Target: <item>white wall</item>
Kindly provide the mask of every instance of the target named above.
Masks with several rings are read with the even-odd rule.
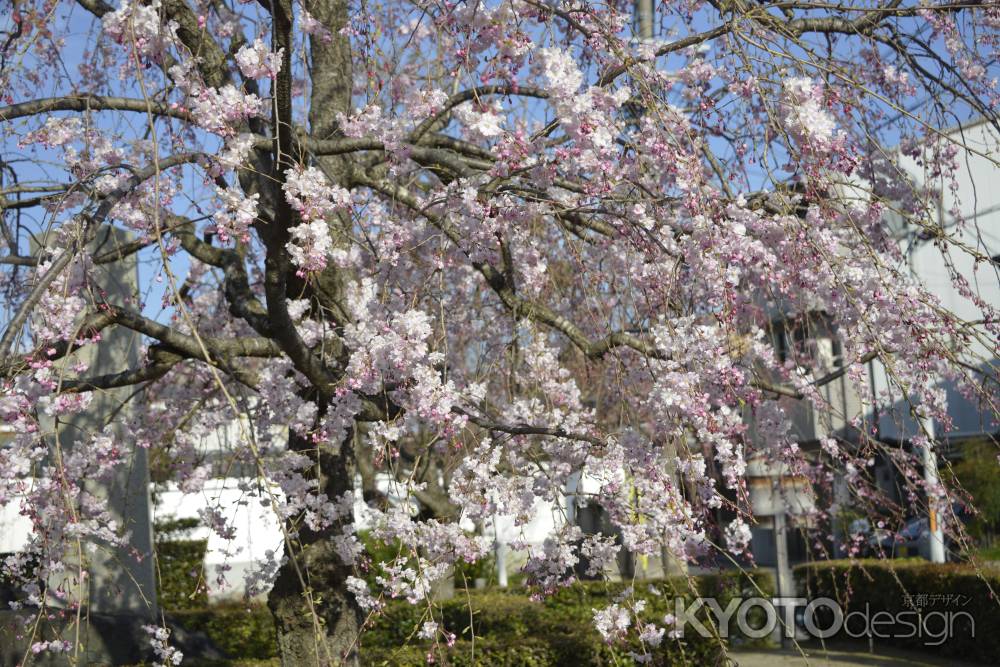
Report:
[[[202,492],[186,494],[173,485],[157,493],[154,508],[154,521],[170,519],[200,518],[200,512],[206,508],[217,508],[233,529],[233,539],[227,539],[204,525],[189,533],[190,539],[207,539],[207,551],[205,559],[205,574],[210,598],[217,599],[242,596],[245,589],[245,575],[254,563],[264,562],[266,553],[270,550],[279,558],[284,549],[280,525],[272,510],[262,506],[259,497],[250,497],[239,488],[241,480],[234,478],[209,479]]]
[[[1000,168],[992,161],[1000,159],[1000,141],[995,130],[985,122],[975,125],[950,131],[950,135],[977,153],[959,154],[958,189],[954,194],[945,182],[929,182],[923,168],[911,158],[901,157],[901,166],[920,183],[936,188],[941,194],[938,222],[949,236],[987,257],[1000,255]],[[941,306],[967,321],[983,320],[982,309],[956,289],[940,249],[931,242],[916,240],[911,236],[900,241],[909,258],[911,271],[940,301]],[[1000,431],[1000,425],[989,407],[962,397],[953,383],[946,382],[942,384],[948,394],[949,413],[955,423],[953,429],[946,432],[938,426],[938,438],[952,438]],[[976,263],[969,253],[956,250],[949,253],[954,270],[967,279],[973,292],[993,308],[1000,308],[1000,280],[997,265],[986,262]],[[894,414],[882,415],[879,429],[883,438],[906,439],[919,432],[908,412],[908,405],[901,399],[894,407]],[[975,343],[975,357],[965,361],[996,376],[998,370],[997,341],[983,328],[978,327],[983,339]],[[885,369],[874,363],[875,388],[880,390],[888,386]],[[948,210],[957,207],[966,222],[960,227]],[[999,392],[993,400],[1000,400]]]
[[[21,501],[17,499],[0,508],[0,553],[16,552],[21,550],[30,537],[32,528],[32,523],[30,519],[21,515]]]
[[[259,498],[247,496],[239,487],[241,483],[254,484],[252,479],[225,478],[209,480],[202,492],[185,494],[174,485],[157,494],[154,511],[156,520],[187,518],[197,518],[205,507],[218,507],[233,528],[233,539],[224,539],[205,526],[190,532],[190,539],[207,539],[208,547],[205,562],[205,571],[210,599],[224,599],[244,596],[244,575],[257,564],[264,562],[267,550],[273,551],[278,559],[284,551],[280,524],[271,510],[261,506]],[[515,526],[513,517],[498,515],[494,521],[497,531],[492,524],[485,527],[484,534],[494,537],[498,533],[504,544],[522,540],[530,544],[541,544],[563,521],[563,510],[548,503],[538,503],[529,522],[522,526]],[[396,484],[387,476],[378,476],[377,489],[395,503],[409,503],[416,512],[415,501],[403,498]],[[364,504],[359,495],[355,508],[355,520],[360,530],[368,529]],[[519,554],[511,553],[508,561],[516,564]],[[471,530],[475,527],[468,521],[462,527]]]

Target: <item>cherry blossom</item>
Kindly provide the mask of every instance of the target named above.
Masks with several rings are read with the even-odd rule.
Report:
[[[0,503],[31,521],[31,539],[2,569],[20,584],[19,609],[42,616],[86,607],[87,601],[37,582],[81,576],[78,550],[116,550],[124,567],[141,567],[151,559],[96,486],[120,483],[140,449],[156,462],[157,483],[197,495],[223,470],[238,469],[244,501],[274,513],[283,535],[247,574],[247,591],[268,593],[289,663],[305,655],[316,664],[355,663],[365,624],[394,598],[429,607],[434,587],[459,565],[487,558],[502,520],[523,532],[540,512],[555,518],[546,539],[511,543],[534,597],[549,595],[579,578],[606,577],[623,551],[691,564],[746,563],[754,516],[747,471],[766,463],[808,481],[820,492],[809,516],[809,542],[822,552],[857,553],[857,536],[838,541],[832,488],[843,484],[874,524],[914,508],[946,508],[961,494],[949,485],[925,481],[917,452],[954,426],[948,400],[967,399],[995,421],[1000,410],[991,371],[1000,321],[986,286],[995,283],[995,255],[964,177],[969,162],[996,159],[985,138],[997,129],[997,7],[926,4],[883,12],[838,5],[784,3],[781,14],[691,1],[656,9],[654,39],[636,39],[630,6],[580,2],[569,8],[516,0],[452,3],[249,2],[21,0],[18,12],[33,22],[0,36],[2,292],[7,321],[0,347],[0,414],[10,438],[0,450]],[[673,619],[654,618],[630,592],[593,614],[603,639],[649,649],[678,639]],[[206,501],[199,520],[219,538],[237,534],[227,508]],[[431,612],[413,634],[427,642],[454,643],[453,631]],[[181,660],[165,628],[149,626],[150,646],[162,665]],[[872,481],[876,461],[894,466],[903,490],[897,503]],[[912,425],[903,448],[881,435],[889,414]],[[584,532],[579,512],[600,513],[609,534]],[[366,549],[362,531],[397,550],[381,561]],[[32,651],[66,652],[66,645],[32,635]],[[931,285],[913,268],[916,257],[940,271]],[[931,41],[916,53],[911,33]],[[138,271],[138,291],[120,279]]]
[[[274,78],[280,69],[282,56],[282,50],[275,52],[270,51],[266,45],[258,38],[250,45],[244,45],[237,53],[235,57],[242,73],[249,78]]]

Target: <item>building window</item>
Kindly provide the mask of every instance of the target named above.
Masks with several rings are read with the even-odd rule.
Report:
[[[783,318],[772,323],[772,336],[778,358],[781,364],[791,361],[798,367],[815,367],[831,369],[840,368],[843,363],[843,350],[834,324],[829,316],[822,312],[812,312],[807,314]]]

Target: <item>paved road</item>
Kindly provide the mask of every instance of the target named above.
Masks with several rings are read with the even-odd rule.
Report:
[[[906,667],[984,667],[973,663],[963,662],[945,657],[892,649],[877,648],[875,654],[869,653],[862,647],[841,647],[824,649],[812,646],[803,648],[805,655],[795,649],[756,650],[750,651],[732,651],[730,657],[738,667]]]

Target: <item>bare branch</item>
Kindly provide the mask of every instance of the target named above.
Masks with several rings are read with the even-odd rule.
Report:
[[[132,111],[140,113],[151,113],[155,115],[176,118],[189,121],[191,117],[189,112],[165,103],[138,99],[90,95],[45,98],[16,104],[0,108],[0,122],[6,122],[22,117],[58,111],[76,111],[80,112],[112,110],[121,111]]]
[[[506,433],[512,435],[538,435],[584,441],[599,447],[602,447],[607,444],[604,440],[594,436],[565,430],[560,428],[554,428],[524,424],[507,424],[500,422],[496,422],[474,414],[460,407],[452,407],[452,412],[465,416],[474,424],[490,431]]]

